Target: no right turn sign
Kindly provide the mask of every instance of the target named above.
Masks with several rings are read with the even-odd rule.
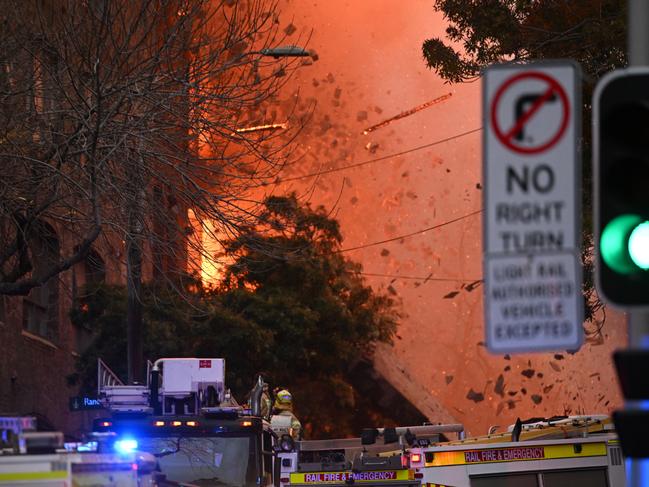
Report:
[[[483,146],[484,204],[485,213],[484,230],[485,317],[487,346],[493,353],[570,349],[577,349],[582,343],[583,306],[581,292],[580,235],[580,163],[577,144],[580,136],[580,104],[578,67],[572,62],[495,65],[485,71],[483,88],[484,132]]]

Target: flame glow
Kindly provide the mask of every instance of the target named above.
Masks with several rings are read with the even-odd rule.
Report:
[[[198,277],[205,287],[212,288],[221,282],[224,276],[225,268],[227,264],[227,260],[224,256],[224,249],[217,236],[218,231],[213,223],[209,220],[202,220],[198,218],[191,208],[188,212],[188,219],[193,232],[190,238],[188,266],[188,272]]]

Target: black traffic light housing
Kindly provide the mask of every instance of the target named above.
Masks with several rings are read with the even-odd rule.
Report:
[[[626,309],[649,307],[649,301],[649,176],[649,68],[632,68],[624,70],[618,70],[606,76],[599,82],[593,97],[593,147],[594,181],[594,232],[596,252],[596,281],[599,294],[608,302]]]

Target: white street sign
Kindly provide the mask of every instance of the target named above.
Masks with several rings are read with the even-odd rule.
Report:
[[[579,348],[581,343],[583,308],[581,292],[580,237],[580,163],[578,150],[581,116],[578,66],[570,61],[519,65],[499,65],[488,68],[484,73],[483,96],[484,138],[483,145],[485,191],[484,195],[485,315],[488,349],[497,353]],[[552,294],[556,287],[562,288],[561,294]],[[507,286],[513,286],[507,293],[500,292]]]

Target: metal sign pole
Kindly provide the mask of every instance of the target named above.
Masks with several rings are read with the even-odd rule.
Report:
[[[627,47],[630,66],[644,67],[649,66],[649,2],[645,0],[628,0],[628,30]],[[640,310],[630,310],[627,315],[628,323],[629,349],[649,349],[649,312]],[[633,458],[627,460],[628,487],[639,487],[649,485],[649,458]],[[627,401],[626,409],[649,409],[647,401]]]
[[[628,31],[627,46],[630,66],[649,66],[649,3],[645,0],[628,0]]]

